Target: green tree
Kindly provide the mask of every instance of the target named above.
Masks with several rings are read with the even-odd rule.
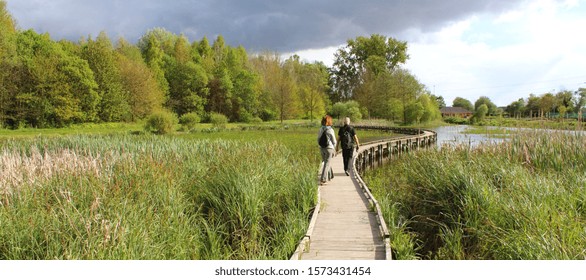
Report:
[[[260,97],[262,85],[261,84],[259,75],[256,74],[248,70],[242,70],[235,76],[233,84],[234,86],[234,100],[232,104],[233,111],[231,116],[232,118],[242,122],[250,122],[256,117],[260,117]]]
[[[555,96],[556,101],[555,103],[557,107],[561,106],[565,107],[567,111],[574,111],[575,103],[574,95],[573,95],[572,91],[566,90],[558,92]]]
[[[489,98],[485,96],[482,96],[477,99],[477,100],[474,107],[477,110],[482,104],[486,105],[488,109],[488,115],[496,115],[497,113],[497,107]]]
[[[197,113],[199,115],[203,115],[204,111],[204,107],[207,101],[208,90],[207,86],[208,78],[204,70],[201,66],[190,61],[184,64],[176,62],[172,64],[168,64],[168,70],[166,74],[169,81],[169,98],[167,102],[168,107],[180,116],[186,113],[193,112]]]
[[[154,33],[149,32],[139,39],[138,45],[139,49],[140,49],[145,62],[151,70],[154,75],[157,82],[159,88],[163,93],[167,100],[169,93],[169,84],[165,76],[165,73],[163,69],[164,63],[164,58],[165,54],[162,49],[161,44],[162,44]]]
[[[394,97],[399,97],[399,90],[397,86],[398,80],[394,78],[393,74],[386,72],[376,74],[372,71],[368,71],[363,75],[364,81],[354,89],[353,99],[355,100],[367,109],[369,117],[390,118],[387,106],[387,100],[388,100]]]
[[[260,115],[260,97],[262,89],[261,79],[258,74],[253,71],[250,65],[246,50],[241,46],[229,50],[226,64],[231,77],[232,77],[233,90],[231,106],[232,104],[232,114],[230,115],[231,119],[247,122],[257,120]]]
[[[578,112],[579,120],[582,120],[582,114],[584,106],[586,106],[586,88],[580,88],[575,92],[576,96],[576,104],[575,108],[577,114]]]
[[[20,122],[25,122],[34,127],[62,126],[70,123],[95,120],[97,106],[100,99],[96,92],[97,86],[87,62],[69,54],[62,49],[60,44],[53,42],[47,34],[41,36],[30,30],[18,35],[17,51],[22,68],[18,77],[18,92],[15,97],[13,116]]]
[[[114,121],[126,121],[131,119],[131,109],[128,103],[128,98],[123,90],[122,79],[118,66],[118,54],[115,52],[111,42],[105,32],[101,32],[98,36],[95,41],[90,38],[86,44],[82,47],[82,56],[88,63],[94,74],[95,80],[98,85],[98,93],[100,97],[99,114],[100,119],[107,122]]]
[[[204,36],[201,41],[197,44],[197,50],[201,59],[200,63],[207,73],[212,74],[214,70],[215,65],[214,62],[213,50],[209,43],[209,42],[206,36]]]
[[[208,84],[209,90],[209,99],[207,107],[207,112],[215,112],[220,113],[227,116],[232,112],[232,104],[233,92],[234,86],[231,78],[229,73],[226,69],[222,68],[218,68],[215,72]]]
[[[404,109],[403,102],[397,97],[393,97],[388,100],[387,101],[385,105],[386,105],[387,109],[386,119],[390,120],[394,122],[402,121],[405,115],[404,113]]]
[[[299,98],[304,115],[309,118],[310,121],[312,121],[318,116],[323,115],[325,108],[324,97],[324,93],[311,87],[307,85],[302,85],[299,89]]]
[[[185,36],[179,36],[175,41],[175,45],[173,48],[173,56],[166,55],[165,72],[165,76],[169,86],[169,98],[166,105],[173,111],[180,116],[187,113],[193,112],[199,115],[203,115],[204,111],[204,107],[207,102],[207,98],[209,91],[207,87],[208,83],[208,76],[203,67],[193,62],[190,55],[190,45]]]
[[[398,68],[391,72],[384,71],[377,74],[372,71],[366,71],[363,83],[355,89],[354,99],[360,103],[368,113],[368,117],[381,118],[392,120],[399,120],[404,122],[408,119],[406,108],[411,104],[415,102],[418,97],[425,93],[423,85],[407,69]]]
[[[391,72],[401,64],[405,63],[409,57],[407,53],[407,43],[393,38],[388,38],[378,34],[373,34],[369,38],[361,36],[347,41],[347,45],[339,49],[335,54],[335,59],[331,70],[332,78],[332,84],[336,100],[346,100],[352,98],[356,87],[360,86],[364,80],[364,75],[369,71],[373,77],[382,72]]]
[[[413,122],[412,118],[407,117],[408,112],[407,108],[414,102],[416,102],[416,99],[424,93],[424,86],[418,81],[416,77],[411,74],[408,70],[400,69],[393,73],[394,78],[395,90],[396,93],[394,94],[395,98],[401,100],[402,107],[404,114],[403,118],[403,122],[409,123]]]
[[[524,112],[526,108],[525,106],[525,102],[522,98],[518,100],[511,103],[511,104],[507,106],[505,111],[512,117],[517,118],[521,117]]]
[[[531,119],[532,118],[536,116],[539,116],[541,111],[540,108],[540,97],[537,96],[531,93],[527,100],[526,105],[526,111],[530,114],[528,115]]]
[[[565,115],[568,110],[569,109],[565,106],[563,105],[559,105],[557,109],[559,113],[559,118],[560,120],[561,118],[562,122],[565,117]]]
[[[447,106],[446,105],[444,98],[442,97],[444,96],[436,96],[432,94],[431,97],[432,98],[435,100],[438,105],[438,108],[441,109]]]
[[[423,105],[419,102],[415,102],[410,104],[405,108],[405,123],[409,124],[416,123],[420,123],[421,119],[425,113],[425,109]]]
[[[489,111],[489,109],[487,105],[485,104],[481,104],[476,110],[473,116],[473,122],[478,123],[478,122],[482,122],[485,118]]]
[[[474,111],[475,109],[475,108],[470,101],[461,97],[456,97],[453,101],[452,106],[455,107],[460,107],[466,109],[470,111]]]
[[[145,35],[140,38],[137,45],[143,53],[143,55],[150,50],[154,50],[153,42],[156,42],[156,46],[159,51],[164,54],[173,55],[174,51],[175,43],[178,38],[179,37],[164,28],[158,27],[148,30]],[[152,61],[158,59],[155,57],[150,57],[147,62]],[[156,52],[151,55],[157,55]]]
[[[552,93],[547,93],[542,96],[541,97],[539,101],[540,117],[543,118],[546,114],[552,112],[555,107],[556,102],[555,97]]]
[[[439,107],[437,103],[437,99],[435,98],[431,95],[426,93],[419,96],[418,101],[423,107],[424,111],[424,112],[420,120],[422,122],[428,122],[440,119],[441,117],[441,113]]]
[[[125,57],[120,57],[119,66],[121,76],[122,88],[127,99],[126,101],[130,107],[131,119],[132,120],[142,119],[156,111],[162,109],[162,105],[164,102],[164,97],[153,74],[147,66],[142,62],[135,61]]]
[[[14,56],[16,52],[16,33],[17,35],[16,25],[14,20],[6,8],[6,3],[4,0],[0,0],[0,58],[2,58],[1,62]]]
[[[299,105],[302,112],[303,116],[313,120],[316,116],[325,114],[326,96],[328,85],[329,74],[326,67],[323,63],[309,63],[301,62],[298,56],[294,55],[287,60],[287,62],[293,70],[294,81],[298,86]]]
[[[360,121],[362,118],[362,114],[361,114],[358,102],[354,101],[349,101],[345,102],[338,102],[333,105],[331,111],[328,113],[337,119],[341,119],[349,116],[352,121]]]
[[[0,0],[0,128],[5,125],[9,125],[13,126],[15,121],[11,112],[15,106],[15,98],[18,88],[15,82],[19,68],[17,63],[16,48],[16,43],[17,33],[15,21],[6,9],[6,3],[4,0]]]
[[[296,116],[298,112],[298,103],[297,86],[295,82],[294,70],[292,69],[291,64],[285,63],[277,73],[276,80],[274,80],[275,84],[273,88],[272,100],[277,106],[277,111],[279,114],[281,123],[287,119]]]
[[[251,121],[259,115],[257,106],[259,105],[259,97],[261,89],[260,81],[257,76],[251,70],[248,64],[248,57],[243,47],[233,48],[226,45],[223,36],[218,36],[211,47],[209,47],[207,41],[200,42],[200,45],[204,67],[209,70],[208,74],[210,78],[208,85],[210,90],[209,101],[206,111],[211,112],[217,112],[226,115],[230,120],[247,122]]]
[[[297,91],[294,79],[294,71],[290,64],[286,65],[282,63],[279,55],[275,53],[264,53],[257,56],[251,60],[253,69],[262,77],[262,81],[263,89],[260,97],[261,105],[264,109],[261,113],[262,120],[267,120],[271,118],[275,115],[282,121],[296,115],[298,110],[298,98]]]

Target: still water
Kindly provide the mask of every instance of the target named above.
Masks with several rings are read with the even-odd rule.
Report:
[[[462,144],[467,145],[474,147],[482,143],[499,143],[505,140],[501,137],[490,137],[496,135],[476,134],[467,134],[463,132],[470,126],[464,125],[460,125],[456,126],[446,126],[431,128],[431,130],[437,132],[437,144],[439,148],[445,145],[449,145],[449,146]]]
[[[437,132],[437,144],[439,148],[445,145],[461,145],[459,144],[469,145],[475,147],[482,143],[500,143],[510,138],[509,132],[530,131],[536,132],[553,133],[551,132],[560,133],[576,134],[586,136],[586,131],[559,130],[547,129],[521,128],[492,127],[490,126],[486,127],[487,130],[503,130],[503,134],[497,134],[493,133],[489,134],[469,134],[465,132],[469,125],[460,125],[456,126],[443,126],[430,129]]]

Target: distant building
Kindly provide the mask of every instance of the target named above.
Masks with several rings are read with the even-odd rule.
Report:
[[[472,116],[473,112],[461,107],[445,107],[440,109],[443,118],[449,117],[453,117],[468,118]]]

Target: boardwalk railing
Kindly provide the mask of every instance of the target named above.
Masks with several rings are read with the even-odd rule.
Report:
[[[354,158],[353,166],[355,178],[371,203],[372,207],[376,210],[376,214],[379,225],[379,229],[385,245],[386,260],[391,260],[392,256],[390,244],[390,234],[382,213],[380,205],[374,197],[366,184],[361,177],[367,169],[374,168],[381,165],[386,161],[390,161],[394,157],[410,151],[434,145],[437,141],[437,134],[435,131],[419,129],[371,126],[356,126],[355,129],[370,130],[379,130],[408,135],[391,139],[364,143],[363,146],[369,145],[369,148],[361,151]]]
[[[437,141],[437,133],[431,130],[407,128],[400,128],[376,126],[357,126],[356,129],[369,130],[375,130],[386,131],[408,135],[406,136],[366,143],[362,145],[369,145],[378,144],[375,146],[371,146],[369,149],[363,150],[355,157],[354,166],[357,172],[361,175],[368,169],[376,167],[400,154],[423,147],[427,147],[436,143]]]
[[[375,208],[380,233],[385,245],[385,258],[390,261],[392,257],[390,243],[390,235],[382,214],[381,207],[370,191],[368,187],[361,177],[366,170],[382,165],[385,161],[389,161],[394,157],[407,152],[420,148],[427,147],[436,143],[437,139],[437,135],[435,131],[421,129],[403,128],[379,126],[354,126],[355,129],[362,130],[376,130],[392,132],[405,135],[400,137],[364,143],[361,146],[369,148],[361,150],[354,158],[353,165],[353,173],[357,182],[365,194],[374,210]],[[292,256],[290,260],[297,260],[301,254],[305,251],[311,241],[311,237],[317,216],[320,209],[320,187],[318,187],[318,201],[313,213],[307,233],[298,245],[297,249]]]

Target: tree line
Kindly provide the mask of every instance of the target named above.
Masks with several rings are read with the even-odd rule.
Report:
[[[526,98],[521,98],[505,107],[497,107],[488,97],[484,96],[480,97],[474,104],[465,98],[460,97],[456,97],[453,102],[452,106],[457,107],[461,107],[478,114],[484,112],[482,115],[499,116],[505,115],[509,117],[518,118],[541,118],[555,116],[560,116],[577,117],[583,115],[586,104],[586,88],[580,88],[575,91],[566,90],[558,91],[557,93],[551,92],[539,95],[531,94]],[[482,112],[479,113],[479,108]]]
[[[580,88],[575,91],[565,90],[554,93],[545,93],[541,95],[530,94],[530,96],[524,99],[522,98],[513,102],[506,107],[505,111],[509,116],[518,118],[523,117],[535,118],[537,117],[542,118],[555,115],[558,116],[564,116],[569,115],[580,118],[584,114],[583,110],[586,105],[586,88]]]
[[[161,28],[150,29],[133,45],[121,37],[114,43],[104,31],[94,38],[89,36],[76,42],[65,40],[55,41],[47,34],[40,34],[32,30],[19,30],[14,20],[7,10],[5,1],[0,1],[0,127],[60,127],[82,122],[130,122],[144,119],[155,112],[168,111],[180,117],[186,114],[196,115],[205,121],[212,113],[224,115],[232,122],[254,122],[300,118],[315,119],[326,113],[351,114],[356,117],[383,118],[399,122],[410,123],[436,119],[440,115],[436,100],[415,77],[400,66],[408,59],[407,43],[379,35],[348,40],[348,45],[338,50],[334,64],[330,69],[320,62],[306,63],[296,55],[284,59],[276,52],[250,54],[241,46],[236,47],[228,46],[222,36],[217,36],[212,43],[205,37],[198,41],[191,42],[183,35],[178,35]]]

